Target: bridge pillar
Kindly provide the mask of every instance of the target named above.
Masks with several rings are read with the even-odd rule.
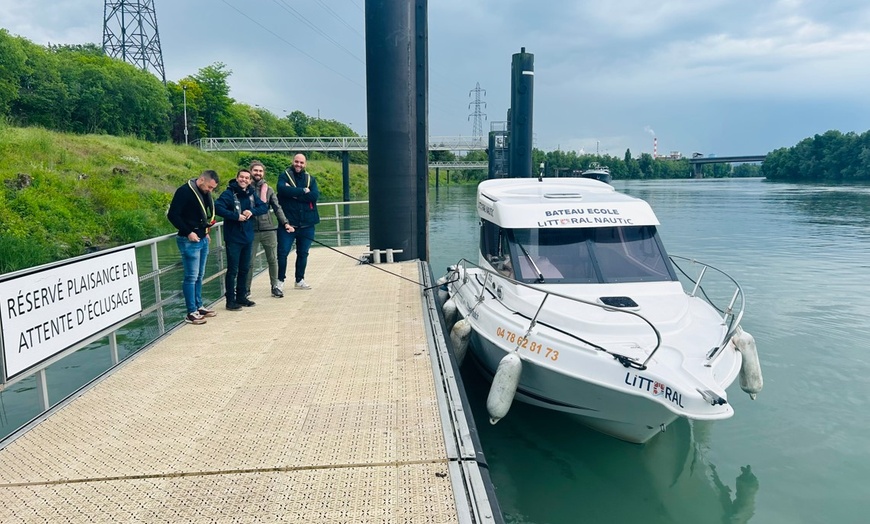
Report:
[[[693,178],[698,179],[703,178],[703,175],[701,166],[702,165],[697,163],[693,165]]]
[[[342,156],[342,177],[343,199],[346,203],[351,200],[350,189],[349,158],[349,151],[342,151],[341,158]],[[344,204],[343,216],[350,216],[350,204]],[[345,219],[343,227],[345,231],[350,230],[350,219]]]
[[[342,177],[343,199],[345,201],[350,201],[351,197],[350,192],[350,185],[349,162],[349,151],[341,151],[342,163]]]
[[[437,191],[439,187],[440,177],[439,169],[437,166],[435,169],[435,181],[436,191]]]

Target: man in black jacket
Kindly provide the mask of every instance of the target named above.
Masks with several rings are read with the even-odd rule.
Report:
[[[205,307],[202,300],[202,287],[210,241],[209,230],[215,221],[215,207],[212,192],[219,183],[218,174],[212,170],[206,170],[201,173],[198,178],[190,180],[176,190],[167,213],[167,218],[178,231],[176,240],[181,255],[184,273],[183,282],[183,291],[187,312],[185,322],[198,325],[206,323],[205,318],[216,316],[215,311]]]
[[[319,198],[319,190],[315,178],[305,171],[306,157],[298,153],[294,158],[292,166],[288,168],[279,176],[277,189],[279,202],[289,223],[295,231],[278,230],[278,271],[279,287],[282,291],[287,269],[287,258],[294,241],[296,242],[295,289],[307,290],[311,288],[304,279],[309,249],[314,239],[315,226],[320,220],[316,204]]]

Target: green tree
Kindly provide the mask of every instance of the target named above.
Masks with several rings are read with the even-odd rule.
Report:
[[[230,126],[230,108],[234,101],[229,95],[229,88],[227,80],[232,73],[223,63],[219,62],[200,69],[193,79],[199,84],[201,95],[198,124],[201,122],[200,133],[202,137],[213,137],[230,136],[225,132]]]
[[[310,122],[313,119],[301,111],[297,110],[290,113],[287,117],[287,119],[291,124],[295,132],[295,136],[309,136],[307,133]]]
[[[68,120],[60,125],[62,129],[83,133],[104,133],[116,135],[132,134],[153,141],[165,140],[169,135],[169,103],[166,91],[160,81],[153,75],[130,64],[102,55],[100,51],[87,46],[57,48],[61,80],[68,86],[67,109],[63,114]]]
[[[638,178],[652,178],[653,174],[653,165],[655,161],[651,155],[647,153],[642,153],[638,161]]]
[[[10,105],[18,98],[19,78],[22,74],[25,66],[26,56],[22,47],[22,39],[11,36],[5,29],[0,29],[0,63],[2,67],[0,71],[0,114],[8,115]]]
[[[48,128],[58,129],[64,120],[68,106],[66,86],[61,78],[56,55],[45,48],[20,38],[20,43],[25,55],[25,62],[20,70],[18,82],[19,86],[18,97],[11,105],[10,114],[19,125],[38,125]]]

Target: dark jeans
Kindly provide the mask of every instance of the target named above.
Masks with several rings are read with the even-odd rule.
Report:
[[[295,239],[296,245],[295,282],[304,279],[310,247],[314,239],[315,231],[315,226],[308,226],[310,227],[298,228],[293,232],[289,233],[282,229],[278,228],[278,279],[283,282],[286,278],[287,260]]]
[[[248,273],[250,270],[250,262],[252,247],[252,243],[245,243],[227,242],[226,246],[227,260],[227,268],[225,277],[226,295],[227,304],[235,302],[239,298],[244,298],[246,293],[246,282]]]
[[[192,313],[203,307],[202,292],[203,281],[210,241],[207,237],[202,239],[198,242],[193,242],[185,237],[176,237],[177,245],[181,255],[184,276],[182,286],[187,312]]]

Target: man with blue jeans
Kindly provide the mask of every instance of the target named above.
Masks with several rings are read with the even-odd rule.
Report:
[[[182,288],[187,312],[185,322],[198,325],[206,323],[205,318],[215,316],[216,312],[205,307],[202,300],[202,287],[210,241],[209,230],[215,221],[215,207],[212,193],[219,183],[218,174],[212,170],[205,170],[195,179],[190,180],[176,190],[169,207],[167,218],[178,231],[176,239],[181,256],[184,273]]]
[[[305,171],[306,159],[304,155],[298,154],[294,156],[293,165],[279,175],[277,189],[279,202],[293,231],[278,230],[278,288],[282,293],[287,267],[287,258],[295,240],[296,244],[295,289],[307,290],[312,288],[304,280],[310,246],[314,240],[315,226],[320,220],[316,204],[319,198],[319,190],[315,178]]]

